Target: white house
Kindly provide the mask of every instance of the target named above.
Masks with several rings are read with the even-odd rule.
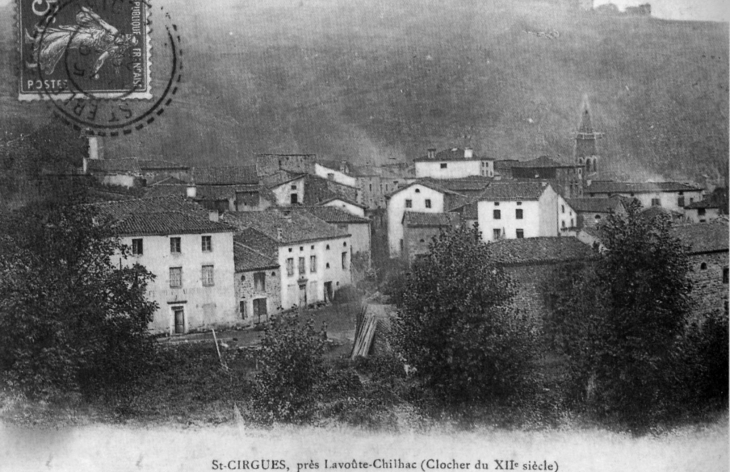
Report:
[[[718,219],[720,216],[720,208],[719,204],[706,200],[696,201],[684,207],[684,216],[694,223],[709,222]]]
[[[332,167],[320,164],[321,163],[315,163],[314,168],[315,175],[327,179],[346,185],[354,187],[357,187],[357,181],[356,177],[351,176],[337,168]]]
[[[568,213],[559,213],[559,205],[566,205],[566,212],[569,207],[552,188],[549,184],[536,182],[499,181],[491,184],[478,198],[477,211],[478,222],[484,241],[491,241],[502,239],[527,238],[545,236],[558,236],[561,218],[569,218]]]
[[[389,253],[391,258],[403,256],[404,239],[403,217],[405,212],[442,213],[455,206],[457,201],[463,204],[466,198],[459,194],[437,185],[429,181],[416,181],[386,196],[387,206],[387,224]]]
[[[607,198],[618,195],[635,198],[646,208],[653,206],[660,206],[669,210],[682,212],[685,206],[701,201],[703,197],[703,189],[686,184],[675,182],[646,182],[642,183],[601,181],[594,181],[584,189],[584,197],[599,198]]]
[[[315,302],[331,300],[338,289],[351,283],[351,235],[305,211],[291,210],[268,210],[255,212],[228,212],[223,217],[224,221],[237,228],[236,241],[246,245],[259,252],[275,259],[280,269],[281,308],[288,309],[297,306],[307,305]]]
[[[101,213],[109,215],[116,220],[118,234],[122,242],[131,248],[131,256],[126,259],[120,259],[120,264],[140,263],[156,276],[147,287],[148,298],[159,304],[150,326],[151,331],[158,333],[180,334],[213,326],[230,326],[238,323],[234,286],[233,228],[217,220],[217,213],[209,213],[196,204],[179,197],[168,197],[121,201],[95,204]]]
[[[277,206],[290,206],[303,204],[304,200],[306,175],[297,175],[286,179],[274,185],[268,186],[275,198]]]
[[[456,148],[441,151],[437,153],[435,148],[430,148],[426,156],[421,157],[414,159],[416,174],[416,178],[423,178],[430,177],[436,179],[455,179],[472,176],[494,177],[494,159],[485,157],[481,157],[474,155],[473,150],[469,148],[464,149]]]

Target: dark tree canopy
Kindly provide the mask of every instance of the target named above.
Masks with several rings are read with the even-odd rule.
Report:
[[[529,324],[512,306],[514,291],[510,279],[499,266],[495,265],[488,245],[482,242],[478,228],[459,228],[444,232],[431,243],[429,254],[415,262],[408,276],[399,311],[399,315],[394,324],[394,341],[406,363],[415,368],[417,376],[442,399],[451,404],[476,403],[487,403],[505,398],[516,391],[522,383],[532,357],[532,337]]]
[[[141,266],[120,264],[118,254],[124,256],[127,251],[114,236],[110,224],[88,205],[80,205],[69,196],[70,200],[58,200],[30,205],[14,212],[2,214],[0,224],[0,370],[6,382],[33,397],[52,397],[57,394],[76,392],[88,394],[121,386],[141,372],[153,352],[153,343],[148,333],[148,325],[157,306],[145,298],[146,286],[152,275]]]

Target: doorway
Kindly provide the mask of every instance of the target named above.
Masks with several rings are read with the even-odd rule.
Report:
[[[185,322],[184,311],[183,307],[173,307],[174,323],[174,334],[185,334]]]

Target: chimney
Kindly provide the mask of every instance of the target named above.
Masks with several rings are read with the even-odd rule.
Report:
[[[345,173],[347,173],[347,164],[348,164],[346,160],[341,160],[340,165],[340,172]]]
[[[473,157],[473,149],[469,147],[466,147],[464,150],[464,158],[467,159],[472,159]]]
[[[209,214],[209,220],[214,222],[218,222],[219,220],[219,215],[218,211],[210,211]]]
[[[283,231],[281,227],[277,227],[277,239],[278,241],[282,241],[283,237]]]
[[[427,151],[427,155],[428,159],[435,159],[436,152],[436,148],[428,148]]]
[[[88,149],[89,159],[95,159],[95,160],[104,158],[103,145],[100,138],[96,136],[88,136]]]
[[[187,198],[196,198],[197,193],[195,184],[189,184],[186,190],[186,194]]]

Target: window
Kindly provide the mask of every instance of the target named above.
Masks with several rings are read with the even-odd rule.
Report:
[[[496,220],[501,219],[501,211],[496,209],[494,210],[493,211],[493,218]]]
[[[329,269],[330,268],[330,264],[328,263],[326,263],[326,268]]]
[[[563,228],[567,227],[566,226],[564,219],[562,222],[561,220],[561,227]]]
[[[440,166],[441,169],[445,169],[447,168],[447,164],[445,163],[441,163]]]
[[[565,213],[565,206],[563,205],[561,205],[561,213]]]
[[[212,250],[212,236],[202,236],[202,251],[205,252],[211,252]]]
[[[294,267],[293,258],[287,258],[286,264],[287,268],[287,275],[290,276],[294,275]]]
[[[496,207],[500,205],[499,202],[495,202],[494,205]]]
[[[169,269],[170,288],[178,288],[182,287],[182,267],[175,267]]]
[[[266,291],[265,282],[266,277],[264,272],[256,272],[258,273],[254,273],[254,287],[255,291]]]
[[[369,191],[372,191],[372,184],[369,184]]]
[[[310,257],[310,272],[312,273],[316,273],[316,257],[317,256],[313,255],[311,256]]]
[[[347,246],[347,242],[343,242],[343,247],[346,247]]]
[[[143,255],[143,241],[142,237],[137,239],[132,239],[132,254],[135,255]]]
[[[294,205],[298,203],[298,194],[294,193],[290,195],[290,202],[293,206]]]
[[[425,202],[425,207],[427,208],[431,208],[431,201],[430,199],[426,199]]]
[[[203,286],[214,286],[214,266],[210,265],[203,265],[202,268],[202,280]]]
[[[493,238],[495,239],[499,239],[501,235],[501,233],[500,229],[494,229],[493,232]]]
[[[326,250],[329,250],[330,249],[330,245],[326,245]]]
[[[240,301],[239,302],[239,313],[241,314],[241,318],[244,319],[246,319],[246,301],[244,300]]]
[[[698,211],[698,216],[704,216],[706,213],[706,209],[702,208],[699,208]]]
[[[327,173],[327,176],[328,180],[334,180],[334,173]]]
[[[174,237],[170,238],[170,252],[173,253],[180,253],[181,251],[181,238],[179,237]]]
[[[516,237],[517,239],[521,239],[524,238],[524,230],[522,229],[517,229],[516,232]]]
[[[420,189],[418,188],[416,188],[415,191],[415,193],[420,193]]]
[[[342,252],[342,257],[341,255],[342,263],[342,268],[343,270],[347,270],[347,252]]]
[[[700,270],[707,270],[707,264],[704,262],[703,261],[700,265]]]
[[[729,271],[728,267],[724,267],[726,268],[723,268],[723,276],[722,274],[724,284],[728,284],[729,280]]]
[[[685,198],[684,196],[680,196],[679,198],[678,196],[678,206],[680,207],[684,207],[685,205]]]
[[[303,251],[303,246],[300,246],[300,251]]]
[[[596,214],[594,218],[597,221],[601,220],[601,215]]]
[[[516,219],[523,219],[523,210],[521,209],[516,209]]]
[[[295,190],[297,189],[297,185],[296,184],[292,184],[294,185],[291,185],[291,190]]]
[[[651,205],[654,206],[661,206],[660,199],[658,198],[652,198],[651,201]]]
[[[299,273],[301,275],[305,274],[306,270],[306,266],[305,259],[304,257],[299,257],[298,263]]]
[[[406,198],[405,203],[406,208],[412,208],[412,201],[411,199],[407,199]]]

